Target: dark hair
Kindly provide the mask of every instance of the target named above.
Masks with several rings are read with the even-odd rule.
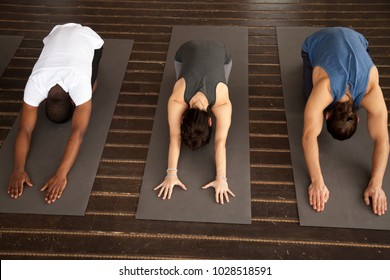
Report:
[[[45,109],[46,115],[48,119],[55,123],[63,123],[68,121],[72,118],[75,107],[73,102],[68,93],[67,93],[57,84],[50,89],[45,105]]]
[[[181,126],[181,134],[182,142],[186,145],[192,150],[196,150],[206,145],[209,141],[211,136],[212,128],[209,124],[209,120],[210,114],[206,111],[194,108],[191,108],[186,110],[183,114],[183,118]]]
[[[348,139],[353,136],[357,128],[358,118],[354,108],[353,100],[351,99],[346,102],[336,102],[329,110],[329,116],[326,122],[328,131],[333,137],[338,140],[344,140]]]

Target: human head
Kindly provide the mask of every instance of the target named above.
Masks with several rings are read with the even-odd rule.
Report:
[[[210,139],[212,130],[211,123],[211,118],[208,112],[206,111],[195,108],[191,108],[184,111],[181,127],[181,134],[182,142],[186,145],[192,150],[196,150],[202,147],[208,143]]]
[[[328,111],[326,117],[327,130],[335,139],[340,140],[344,140],[348,139],[353,136],[357,128],[358,117],[354,109],[354,105],[352,99],[348,100],[350,101],[344,102],[336,102]]]
[[[45,105],[45,109],[46,115],[48,119],[55,123],[63,123],[68,121],[72,118],[75,107],[75,105],[70,97],[68,93],[67,93],[57,84],[50,89]]]

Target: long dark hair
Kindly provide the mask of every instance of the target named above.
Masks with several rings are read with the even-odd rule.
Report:
[[[354,105],[352,98],[351,98],[346,102],[337,102],[328,110],[329,116],[326,122],[328,131],[335,139],[340,140],[344,140],[348,139],[353,136],[357,128],[358,118],[355,110]]]
[[[196,150],[208,144],[211,136],[212,128],[209,124],[209,120],[210,116],[209,110],[206,111],[194,108],[188,108],[183,114],[183,118],[181,126],[181,134],[182,142],[186,145],[192,150]]]

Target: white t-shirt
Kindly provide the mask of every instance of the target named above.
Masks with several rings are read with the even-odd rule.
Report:
[[[80,105],[91,99],[92,95],[91,79],[92,73],[92,62],[95,49],[99,49],[103,46],[104,42],[99,35],[90,28],[73,23],[63,24],[54,27],[48,36],[43,39],[44,47],[38,60],[35,65],[26,85],[24,93],[24,102],[37,108],[43,100],[47,98],[49,90],[57,84],[63,88],[69,94],[76,106]]]

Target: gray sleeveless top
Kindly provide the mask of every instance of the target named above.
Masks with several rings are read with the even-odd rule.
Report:
[[[221,43],[215,41],[199,40],[191,40],[183,44],[177,51],[175,56],[175,60],[182,63],[181,71],[179,75],[179,79],[184,77],[186,85],[184,96],[184,100],[188,104],[192,97],[199,91],[205,94],[209,102],[210,107],[214,105],[216,100],[216,87],[219,82],[226,83],[224,69],[224,64],[228,64],[231,60],[230,54],[226,47]]]

